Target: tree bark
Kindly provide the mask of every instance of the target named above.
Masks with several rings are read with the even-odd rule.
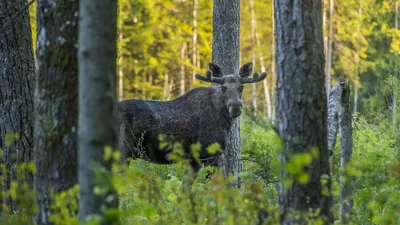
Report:
[[[114,150],[118,148],[118,132],[116,94],[116,67],[117,49],[116,45],[117,31],[117,1],[93,0],[80,1],[79,48],[78,58],[79,62],[79,84],[78,157],[79,169],[78,174],[80,200],[79,203],[79,218],[82,223],[89,215],[106,213],[110,209],[118,209],[118,197],[112,183],[106,175],[110,172],[111,161],[106,161],[103,157],[105,147],[110,147]],[[103,168],[97,172],[105,173],[102,179],[107,179],[100,188],[108,190],[106,193],[98,194],[94,194],[94,187],[101,185],[95,181],[95,168],[99,167]],[[118,224],[119,219],[115,216],[103,217],[103,224]]]
[[[250,3],[251,21],[251,58],[253,65],[254,70],[256,68],[255,51],[256,36],[255,32],[256,28],[256,24],[254,8],[255,7],[254,0],[250,0],[249,3]],[[256,113],[257,109],[257,83],[252,83],[252,107],[251,112],[252,110],[252,116],[253,120],[257,117]]]
[[[272,112],[271,117],[271,121],[274,125],[275,124],[276,118],[276,70],[276,52],[275,33],[275,26],[274,5],[275,0],[272,0],[273,4],[272,5],[272,36],[271,47],[271,112]]]
[[[282,223],[285,225],[302,223],[304,218],[297,218],[290,214],[293,210],[299,216],[307,214],[309,210],[318,211],[320,218],[325,218],[325,225],[333,220],[331,210],[332,206],[330,168],[327,147],[327,126],[326,122],[327,112],[324,69],[324,57],[322,31],[322,14],[321,1],[309,0],[298,1],[282,0],[275,0],[275,36],[277,45],[277,67],[278,131],[284,142],[282,156],[282,168],[286,168],[295,156],[306,154],[311,157],[310,164],[305,166],[303,173],[308,174],[309,179],[301,181],[292,173],[285,169],[281,170],[281,183],[279,189],[279,199]],[[326,183],[321,183],[322,178]]]
[[[268,119],[272,119],[272,106],[270,93],[267,79],[264,79],[263,82],[264,93],[266,102],[265,103],[264,112],[265,110],[265,115],[266,115]],[[261,72],[267,71],[266,70],[266,66],[265,66],[263,54],[261,50],[259,52],[259,59],[261,67]],[[261,46],[258,33],[256,33],[256,39],[258,48],[261,49]]]
[[[186,43],[184,42],[181,47],[180,58],[180,95],[183,95],[185,92],[185,59]]]
[[[77,142],[76,137],[77,127],[78,89],[77,41],[78,31],[78,1],[57,0],[55,4],[47,0],[39,0],[37,4],[37,32],[38,36],[37,49],[37,71],[35,105],[36,116],[35,121],[34,156],[37,169],[35,177],[35,186],[38,194],[37,201],[39,211],[35,219],[37,224],[49,224],[48,217],[51,212],[50,208],[55,194],[66,190],[77,184]]]
[[[123,23],[122,21],[119,25],[119,42],[120,46],[119,47],[120,51],[119,55],[118,72],[118,79],[119,77],[118,86],[119,100],[123,100],[123,82],[124,78],[123,67],[123,49],[122,51],[123,45],[122,46],[123,38],[123,32],[122,25],[123,27]]]
[[[212,56],[212,61],[217,64],[220,65],[224,74],[239,74],[239,56],[240,44],[239,40],[240,30],[240,0],[214,0],[213,19],[213,33]],[[238,175],[242,168],[240,140],[240,120],[235,118],[227,142],[227,146],[224,152],[220,158],[220,164],[223,169],[225,175],[234,174],[236,186],[240,186],[240,180]]]
[[[394,89],[393,90],[392,111],[393,109],[392,116],[392,121],[394,129],[397,129],[397,94],[398,94],[396,89],[397,89],[397,84]],[[397,30],[398,28],[398,0],[396,0],[395,3],[395,12],[394,25],[394,29]],[[395,61],[394,62],[394,77],[396,81],[396,85],[398,82],[398,78],[397,63],[396,59],[397,57],[397,52],[392,53],[394,54]]]
[[[340,142],[341,162],[340,164],[342,171],[349,161],[352,154],[352,116],[349,99],[350,91],[348,84],[344,84],[340,86],[341,91],[340,100],[339,122],[340,138]],[[340,207],[341,221],[346,224],[348,222],[349,216],[352,212],[353,205],[352,192],[352,178],[346,173],[342,172],[340,175],[341,190],[340,197]]]
[[[330,0],[329,20],[329,30],[328,47],[327,56],[326,83],[326,89],[328,94],[330,93],[331,85],[331,81],[332,77],[331,73],[332,65],[332,59],[333,49],[332,45],[333,41],[333,22],[334,4],[334,0]]]
[[[193,68],[192,75],[191,87],[193,86],[193,82],[196,78],[195,77],[196,73],[197,57],[198,52],[197,45],[198,32],[197,23],[197,16],[198,4],[198,0],[193,0],[193,35],[192,58],[192,64]]]
[[[28,9],[22,10],[27,2],[26,1],[0,0],[0,11],[1,21],[10,21],[9,25],[3,24],[0,33],[0,149],[2,149],[4,154],[0,159],[0,164],[4,164],[6,171],[0,169],[0,176],[4,179],[0,184],[3,190],[9,189],[11,180],[26,183],[32,188],[32,175],[26,172],[25,177],[18,177],[14,168],[17,164],[27,163],[32,160],[34,108],[33,101],[33,91],[35,75],[35,71],[30,24]],[[0,204],[4,203],[12,213],[17,207],[17,202],[5,198],[0,200]],[[6,140],[16,135],[16,140],[10,143]],[[13,19],[12,16],[21,10],[21,14]]]

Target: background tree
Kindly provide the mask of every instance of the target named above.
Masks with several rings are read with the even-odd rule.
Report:
[[[2,179],[2,186],[3,190],[9,189],[11,180],[32,183],[32,176],[27,173],[25,177],[17,178],[16,165],[23,163],[28,163],[32,158],[33,136],[32,138],[34,113],[33,106],[33,97],[34,77],[35,71],[29,15],[26,5],[27,1],[1,0],[0,3],[0,95],[0,148],[3,152],[0,163],[4,163],[5,167],[0,172]],[[9,199],[3,199],[11,212],[16,211],[16,202]],[[19,188],[24,187],[20,184]]]
[[[118,224],[119,218],[114,214],[110,214],[108,210],[113,209],[118,210],[118,200],[113,185],[108,180],[107,173],[95,176],[95,169],[98,169],[97,173],[110,170],[110,161],[105,161],[103,156],[106,148],[117,149],[119,140],[118,135],[118,131],[116,95],[116,66],[117,48],[116,44],[117,32],[117,1],[110,1],[88,0],[80,2],[79,47],[78,59],[79,61],[79,87],[78,156],[79,168],[78,172],[79,190],[79,217],[81,221],[88,219],[88,215],[109,213],[107,217],[103,217],[102,224]],[[97,184],[102,192],[95,194],[94,189]],[[100,184],[99,178],[105,179],[108,182]]]
[[[35,176],[35,185],[37,192],[37,203],[39,207],[39,211],[36,217],[36,224],[49,224],[50,207],[55,195],[72,187],[77,183],[77,142],[78,86],[77,44],[78,28],[78,1],[58,0],[54,3],[47,0],[37,0],[37,66],[37,71],[35,105],[35,112],[34,157],[37,170]]]
[[[279,133],[284,142],[282,157],[281,183],[279,189],[279,201],[282,218],[282,224],[296,224],[305,218],[296,219],[290,212],[294,211],[303,214],[311,210],[318,211],[320,216],[328,220],[332,219],[331,211],[332,205],[332,198],[330,194],[330,168],[327,148],[326,107],[327,109],[325,86],[323,41],[322,34],[322,1],[306,0],[294,4],[287,0],[276,0],[275,5],[275,31],[277,47],[277,70],[278,128]],[[297,157],[309,157],[299,168],[290,171],[290,167],[299,164],[293,164]],[[321,179],[327,181],[321,183]],[[323,192],[324,188],[328,191]]]
[[[240,29],[240,1],[238,0],[230,1],[232,0],[214,0],[213,17],[213,30],[212,53],[212,62],[220,65],[224,74],[239,74],[239,57],[240,43],[239,39]],[[235,118],[228,139],[227,146],[220,159],[220,164],[222,167],[225,175],[234,174],[236,185],[240,186],[240,181],[238,174],[241,170],[242,164],[241,160],[240,131],[240,120]]]

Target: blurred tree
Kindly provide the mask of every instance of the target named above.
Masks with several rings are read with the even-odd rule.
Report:
[[[118,213],[114,213],[118,208],[118,196],[108,176],[112,162],[103,157],[106,149],[118,149],[118,129],[116,95],[116,69],[117,48],[116,44],[117,34],[117,1],[86,0],[80,1],[79,40],[78,60],[79,64],[79,110],[78,133],[78,147],[79,215],[80,223],[93,218],[88,215],[102,215],[101,224],[119,224]]]
[[[77,51],[78,25],[78,1],[60,0],[53,2],[46,0],[38,0],[37,5],[37,69],[35,111],[34,158],[37,170],[35,177],[35,185],[37,192],[37,203],[39,207],[39,211],[36,217],[36,224],[49,224],[50,207],[55,195],[72,187],[77,184],[77,146],[78,94],[78,74]]]
[[[279,189],[279,201],[282,218],[282,225],[304,223],[304,218],[297,218],[292,215],[292,211],[305,215],[308,211],[317,212],[320,218],[324,220],[324,225],[332,222],[332,205],[330,169],[327,146],[326,101],[322,28],[322,1],[306,0],[294,4],[288,0],[276,0],[275,5],[275,34],[277,46],[277,59],[278,91],[277,95],[278,103],[277,119],[279,133],[284,142],[282,158],[281,183]]]

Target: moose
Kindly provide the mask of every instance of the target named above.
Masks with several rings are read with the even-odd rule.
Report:
[[[221,68],[217,64],[209,63],[209,69],[204,76],[196,73],[196,78],[202,81],[216,83],[221,85],[214,86],[194,88],[183,95],[171,101],[161,101],[141,100],[131,99],[118,102],[118,114],[120,122],[120,144],[123,159],[132,158],[134,159],[139,158],[158,164],[168,164],[173,163],[169,156],[172,150],[172,145],[160,145],[159,135],[173,136],[175,140],[180,142],[186,158],[189,160],[190,165],[195,173],[199,171],[202,163],[211,166],[217,166],[217,157],[219,153],[211,154],[205,149],[213,143],[218,143],[223,151],[226,145],[226,140],[234,119],[240,116],[242,112],[242,103],[241,99],[243,88],[243,84],[258,82],[266,78],[267,74],[265,72],[260,75],[254,73],[252,78],[249,77],[252,71],[252,63],[247,63],[240,68],[239,76],[234,74],[224,75]],[[199,160],[195,160],[191,154],[191,144],[200,143],[201,147]]]

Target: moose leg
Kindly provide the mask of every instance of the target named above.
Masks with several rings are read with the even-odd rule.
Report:
[[[193,159],[190,159],[190,166],[191,168],[185,170],[184,176],[183,178],[182,185],[183,189],[188,190],[190,190],[191,187],[195,181],[196,178],[200,169],[201,169],[201,165]]]

